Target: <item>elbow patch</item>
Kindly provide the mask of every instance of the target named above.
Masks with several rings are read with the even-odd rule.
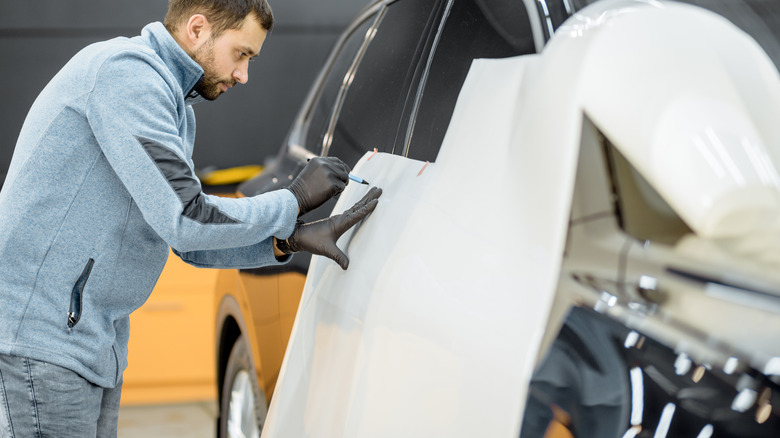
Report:
[[[182,203],[183,208],[182,215],[202,224],[238,224],[238,221],[226,215],[215,206],[207,203],[199,181],[193,174],[189,166],[173,151],[149,139],[137,137],[137,139]]]

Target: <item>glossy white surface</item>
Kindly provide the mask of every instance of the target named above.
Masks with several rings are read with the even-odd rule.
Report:
[[[731,215],[775,211],[777,175],[760,163],[779,159],[766,145],[779,143],[779,125],[760,111],[779,114],[778,74],[754,44],[730,25],[699,9],[650,1],[606,1],[567,21],[542,54],[503,60],[476,60],[462,91],[439,157],[422,171],[424,163],[391,155],[367,153],[353,171],[385,190],[374,214],[339,241],[352,260],[347,272],[325,258],[314,257],[262,437],[517,437],[530,377],[557,284],[584,111],[699,233],[727,233]],[[698,142],[714,137],[728,150],[721,165],[744,169],[744,185],[727,172],[722,177],[707,160]],[[351,182],[334,211],[342,211],[361,197],[368,188]]]
[[[776,67],[754,40],[718,15],[692,6],[651,1],[596,3],[564,24],[548,48],[587,58],[578,69],[577,78],[583,83],[581,101],[587,114],[701,238],[727,238],[742,237],[759,227],[764,233],[775,224],[780,211],[780,177],[775,169],[780,163],[780,126],[773,115],[780,114],[780,82]],[[563,52],[555,59],[565,63]]]
[[[705,238],[732,237],[744,234],[763,215],[780,213],[779,191],[780,179],[774,167],[780,163],[780,126],[770,114],[780,114],[780,83],[775,66],[754,40],[718,15],[690,6],[648,2],[641,13],[623,13],[621,17],[595,29],[584,19],[573,19],[561,28],[556,44],[564,47],[569,39],[589,39],[587,61],[578,75],[588,85],[583,87],[585,110],[592,119],[680,214],[698,235]],[[662,22],[664,32],[657,32]]]

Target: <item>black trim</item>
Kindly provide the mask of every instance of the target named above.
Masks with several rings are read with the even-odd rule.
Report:
[[[730,288],[738,289],[742,292],[774,300],[780,300],[780,290],[774,289],[768,285],[758,284],[758,280],[754,281],[750,285],[748,279],[725,278],[722,273],[710,272],[711,273],[701,272],[697,272],[687,269],[667,266],[665,270],[669,273],[686,279],[701,283],[718,285]]]
[[[288,255],[292,254],[296,252],[291,247],[287,239],[276,239],[276,246],[280,251],[286,255]]]
[[[243,274],[255,276],[269,276],[292,272],[307,275],[309,266],[311,262],[312,255],[307,252],[300,252],[292,256],[289,262],[281,265],[272,265],[255,268],[245,269],[238,270]]]
[[[198,80],[193,86],[190,90],[185,97],[185,99],[194,99],[200,96],[200,95],[196,89],[204,80],[205,78],[205,74],[202,74]]]
[[[119,381],[121,377],[119,363],[118,355],[116,351],[115,345],[112,345],[112,351],[115,362],[115,385],[119,384]]]
[[[240,222],[226,215],[216,207],[207,203],[200,182],[194,175],[190,167],[173,151],[148,139],[137,137],[139,142],[178,196],[183,206],[182,215],[202,224],[236,224]]]
[[[71,299],[67,322],[68,328],[73,328],[80,320],[82,310],[83,292],[87,281],[91,273],[91,270],[94,264],[94,259],[90,258],[74,286],[71,295]]]

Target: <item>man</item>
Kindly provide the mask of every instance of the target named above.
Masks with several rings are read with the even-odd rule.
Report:
[[[217,98],[236,84],[248,81],[248,62],[258,54],[274,19],[266,0],[171,0],[164,24],[151,23],[136,38],[119,38],[89,46],[74,56],[41,92],[24,122],[0,199],[0,436],[115,436],[123,372],[126,366],[129,314],[146,301],[165,264],[169,245],[183,260],[201,267],[252,267],[285,262],[294,251],[307,251],[333,258],[346,270],[349,260],[334,244],[339,236],[374,209],[381,190],[373,189],[347,212],[316,223],[297,224],[298,216],[321,205],[346,187],[349,167],[335,158],[314,158],[288,188],[249,198],[227,199],[203,194],[191,160],[195,131],[193,103]]]

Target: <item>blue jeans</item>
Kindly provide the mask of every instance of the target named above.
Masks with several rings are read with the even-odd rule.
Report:
[[[65,368],[28,358],[4,355],[0,354],[0,438],[53,437],[116,437],[119,406],[122,382],[115,388],[102,388],[91,383],[76,373]]]

